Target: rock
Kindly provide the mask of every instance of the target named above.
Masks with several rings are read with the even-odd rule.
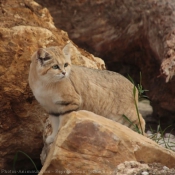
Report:
[[[144,171],[140,174],[143,175],[148,175],[150,174],[146,171]]]
[[[175,0],[157,0],[153,1],[143,0],[126,0],[122,1],[108,0],[100,0],[96,1],[90,0],[81,0],[74,1],[66,0],[62,1],[58,0],[36,0],[38,2],[42,5],[48,8],[53,16],[54,20],[56,26],[68,32],[71,39],[77,44],[104,59],[108,69],[122,73],[126,76],[129,74],[135,81],[139,82],[139,72],[142,71],[142,84],[144,88],[150,90],[145,94],[150,98],[154,111],[154,117],[167,126],[175,122],[175,100],[174,96],[175,92],[175,78],[173,78],[175,74],[175,50],[174,46],[175,42],[175,15],[174,11],[175,7]]]
[[[0,153],[1,157],[0,164],[0,169],[7,169],[12,168],[15,153],[19,150],[24,152],[30,156],[34,160],[37,165],[39,160],[39,156],[43,145],[42,136],[43,127],[42,123],[45,123],[46,118],[48,117],[38,104],[34,98],[28,84],[28,74],[31,55],[40,47],[45,47],[55,45],[63,46],[69,39],[67,33],[55,27],[52,18],[47,9],[42,7],[32,0],[7,0],[0,3],[1,12],[0,19],[1,26],[0,27],[0,62],[1,60],[0,69],[0,100],[1,98],[0,107],[0,131],[1,135],[0,144]],[[104,62],[85,51],[75,46],[76,53],[73,58],[73,63],[89,67],[97,68],[101,69],[105,67]],[[18,160],[21,163],[15,163],[24,169],[27,165],[26,160],[27,158],[19,155]],[[30,162],[28,164],[32,166]]]
[[[114,175],[132,175],[139,174],[144,175],[148,175],[150,174],[146,171],[149,171],[150,167],[146,164],[142,164],[138,162],[134,161],[125,161],[125,162],[118,165],[115,171],[117,173]]]
[[[64,115],[61,127],[55,140],[52,144],[47,147],[46,143],[41,155],[41,159],[43,163],[43,166],[39,174],[40,175],[52,173],[53,174],[60,174],[67,171],[72,174],[78,174],[77,170],[86,174],[99,174],[105,171],[105,174],[114,173],[118,165],[126,161],[135,161],[149,163],[158,162],[170,168],[175,166],[175,153],[160,146],[153,141],[141,135],[122,125],[88,111],[79,111],[77,112],[73,112],[69,114]],[[46,160],[45,160],[46,154],[47,156]]]
[[[142,115],[144,118],[145,119],[147,119],[145,118],[153,113],[153,109],[151,105],[150,106],[150,101],[145,99],[143,100],[142,100],[138,103],[138,107],[139,111]]]

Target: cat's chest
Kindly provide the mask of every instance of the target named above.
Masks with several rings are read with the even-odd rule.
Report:
[[[55,107],[57,101],[61,101],[62,100],[60,95],[57,91],[57,93],[55,92],[51,89],[47,88],[43,86],[41,86],[37,88],[36,89],[34,92],[35,97],[40,104],[48,111],[53,110],[51,109]]]

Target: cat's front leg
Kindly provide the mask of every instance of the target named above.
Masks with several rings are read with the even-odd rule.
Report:
[[[72,97],[68,96],[64,96],[63,100],[64,99],[65,100],[60,101],[56,101],[55,103],[57,106],[59,110],[60,115],[61,114],[64,114],[69,112],[76,111],[80,108],[81,104],[81,97],[79,96],[72,96],[74,97],[70,96]]]
[[[69,112],[76,111],[79,109],[79,105],[74,103],[68,103],[70,104],[65,104],[59,105],[59,110],[61,114],[64,114]]]
[[[62,117],[63,116],[58,116],[50,115],[52,130],[52,134],[50,135],[46,138],[46,142],[47,144],[51,144],[54,140],[60,128]]]

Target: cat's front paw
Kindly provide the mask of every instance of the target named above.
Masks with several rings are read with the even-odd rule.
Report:
[[[51,135],[47,137],[45,141],[47,145],[48,145],[54,142],[54,136]]]

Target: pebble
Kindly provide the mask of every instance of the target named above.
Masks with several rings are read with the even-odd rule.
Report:
[[[152,135],[152,133],[149,129],[146,133]]]
[[[149,175],[149,173],[145,171],[140,174],[142,175]]]
[[[166,166],[163,166],[164,171],[165,170],[169,170],[170,169]]]
[[[175,137],[174,135],[170,133],[166,133],[164,137],[167,138],[169,138],[174,139]]]

